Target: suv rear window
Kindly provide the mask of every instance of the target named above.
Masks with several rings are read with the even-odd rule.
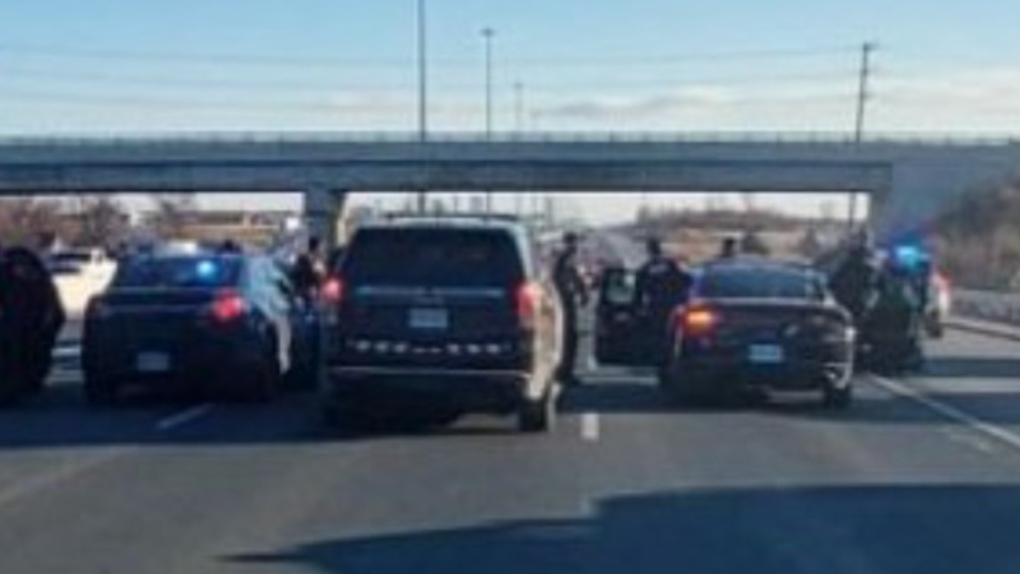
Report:
[[[752,266],[724,266],[707,269],[701,279],[698,291],[700,296],[720,299],[767,298],[820,300],[824,295],[817,280],[809,273],[795,269]]]
[[[521,258],[512,234],[496,230],[431,229],[364,229],[357,234],[342,264],[342,275],[353,284],[399,286],[474,287],[505,287],[522,282],[524,275]]]
[[[155,287],[168,288],[211,288],[233,286],[238,282],[241,269],[241,261],[236,259],[189,257],[175,257],[171,258],[140,258],[131,260],[120,265],[112,283],[113,288],[150,288]]]

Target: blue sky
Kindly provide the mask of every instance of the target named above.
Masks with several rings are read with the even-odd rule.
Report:
[[[625,0],[429,0],[432,122],[436,129],[480,129],[483,125],[483,26],[496,28],[496,129],[516,129],[512,84],[524,82],[524,128],[544,130],[846,130],[852,124],[858,44],[868,39],[879,42],[868,127],[874,130],[1020,133],[1020,35],[1015,33],[1016,5],[1005,0],[862,0],[834,2],[811,0],[731,0],[725,1]],[[0,134],[245,129],[409,130],[415,126],[414,0],[174,0],[37,0],[5,3],[0,8]]]

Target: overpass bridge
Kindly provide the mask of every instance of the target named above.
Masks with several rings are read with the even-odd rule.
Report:
[[[874,138],[858,144],[841,134],[616,134],[612,133],[500,135],[491,140],[477,134],[432,134],[425,144],[411,134],[230,133],[98,138],[0,138],[0,195],[216,192],[304,192],[309,215],[326,227],[340,214],[347,193],[375,191],[582,191],[868,193],[872,198],[871,222],[881,237],[921,229],[929,219],[966,197],[1020,177],[1020,139],[923,139],[901,136]]]

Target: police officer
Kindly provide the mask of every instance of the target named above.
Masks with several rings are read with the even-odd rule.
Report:
[[[588,302],[588,295],[585,283],[578,268],[577,261],[579,238],[575,233],[568,233],[564,236],[563,247],[555,259],[553,273],[553,281],[562,303],[564,328],[562,350],[557,376],[560,382],[566,385],[576,385],[580,383],[575,373],[575,368],[579,341],[578,326],[578,306],[585,306]]]
[[[292,280],[295,288],[299,295],[309,302],[313,302],[326,275],[326,271],[321,252],[321,240],[316,236],[311,236],[308,241],[307,251],[298,256],[292,274]]]
[[[850,312],[855,322],[859,324],[862,320],[874,296],[878,272],[874,263],[872,253],[866,237],[862,236],[855,240],[847,256],[834,273],[830,281],[830,288],[837,301]]]
[[[669,340],[667,336],[670,316],[675,308],[686,301],[693,280],[691,276],[673,260],[664,256],[661,241],[657,238],[651,238],[646,242],[647,261],[637,272],[635,285],[637,310],[643,319],[645,326],[644,332],[648,338],[648,348],[657,355],[657,360],[664,360]]]
[[[721,259],[732,259],[737,257],[739,253],[739,245],[737,239],[733,237],[727,237],[722,240],[721,249],[718,258]]]
[[[65,319],[64,311],[51,275],[39,258],[28,249],[17,247],[9,249],[0,256],[0,344],[0,370],[0,401],[10,403],[27,394],[41,391],[51,366],[52,352]]]

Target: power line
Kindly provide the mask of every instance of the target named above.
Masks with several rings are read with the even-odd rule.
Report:
[[[0,53],[66,59],[144,61],[155,61],[210,64],[226,64],[252,66],[314,67],[319,68],[345,66],[410,68],[416,65],[412,59],[394,58],[296,56],[276,54],[206,53],[114,49],[28,44],[0,43]],[[515,63],[529,67],[590,66],[602,67],[625,65],[674,65],[684,62],[708,62],[795,59],[837,56],[849,52],[854,47],[829,45],[788,49],[696,52],[679,54],[641,54],[575,57],[567,56],[515,57]],[[469,67],[475,64],[469,59],[433,59],[429,64],[450,67]]]

